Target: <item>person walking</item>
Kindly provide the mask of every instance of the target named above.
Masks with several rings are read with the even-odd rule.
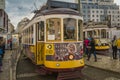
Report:
[[[0,48],[1,48],[3,52],[2,57],[3,59],[5,52],[5,39],[3,38],[2,37],[1,42]]]
[[[89,45],[91,48],[90,49],[90,53],[88,55],[88,59],[87,60],[89,61],[92,53],[93,53],[95,60],[96,63],[97,61],[97,59],[95,46],[95,42],[94,38],[91,38],[91,40],[89,44]]]
[[[113,38],[112,43],[112,50],[113,52],[112,51],[113,59],[117,59],[117,39],[116,34]]]
[[[120,60],[120,36],[119,39],[118,38],[116,45],[117,43],[117,48],[119,52],[119,62]]]
[[[12,37],[10,40],[10,50],[12,50]]]
[[[85,37],[84,44],[85,53],[88,57],[88,48],[89,40],[86,38]]]
[[[2,72],[1,67],[2,69],[2,55],[0,55],[0,72]]]

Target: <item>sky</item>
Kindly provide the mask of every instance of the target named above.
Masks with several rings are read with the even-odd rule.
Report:
[[[24,17],[28,17],[30,20],[32,18],[34,14],[33,11],[40,8],[43,4],[44,6],[47,0],[6,0],[5,5],[6,3],[6,7],[5,10],[7,13],[11,22],[15,27],[16,28],[19,21],[20,23],[21,19],[26,18]],[[120,5],[120,0],[114,0],[114,2],[118,5]],[[71,2],[74,0],[57,0],[60,1],[67,1]]]

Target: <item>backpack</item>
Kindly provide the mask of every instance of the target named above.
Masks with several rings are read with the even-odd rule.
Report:
[[[3,54],[3,51],[4,50],[0,49],[0,55]]]
[[[112,46],[117,46],[117,40],[113,40],[112,42]]]

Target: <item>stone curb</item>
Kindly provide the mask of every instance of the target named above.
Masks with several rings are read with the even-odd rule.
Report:
[[[85,65],[87,66],[98,69],[110,72],[120,74],[120,72],[118,72],[111,70],[106,69],[93,66],[86,64]]]
[[[10,80],[16,80],[16,70],[18,61],[21,54],[21,50],[22,51],[21,49],[17,56],[17,59],[13,68],[11,66],[10,69]]]

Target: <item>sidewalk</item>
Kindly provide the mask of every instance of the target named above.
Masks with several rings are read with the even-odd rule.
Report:
[[[17,49],[9,50],[5,50],[5,52],[4,57],[2,63],[3,61],[2,71],[4,71],[0,73],[0,80],[16,80],[16,68],[17,64],[20,54],[20,48],[15,48]]]
[[[0,73],[0,80],[10,80],[10,65],[11,67],[10,62],[12,51],[10,50],[6,50],[4,56],[2,63],[3,61],[2,71],[4,71]]]
[[[92,54],[90,61],[87,61],[87,59],[85,56],[85,63],[88,67],[89,66],[101,69],[110,71],[120,73],[120,63],[119,59],[115,60],[112,59],[112,57],[110,57],[102,55],[97,55],[97,62],[94,62],[94,57]]]

